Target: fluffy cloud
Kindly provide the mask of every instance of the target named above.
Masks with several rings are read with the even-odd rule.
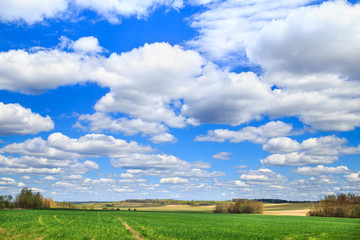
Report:
[[[198,28],[200,35],[188,44],[214,58],[222,60],[229,56],[239,58],[245,58],[245,51],[250,60],[260,65],[264,71],[263,81],[281,88],[274,91],[276,96],[263,104],[267,107],[262,111],[274,118],[289,116],[296,116],[304,123],[310,125],[316,129],[327,131],[349,131],[360,125],[360,83],[355,81],[359,79],[359,71],[356,63],[360,60],[359,50],[359,23],[359,4],[352,5],[343,1],[330,1],[317,5],[298,8],[314,1],[279,1],[270,4],[266,1],[233,1],[219,2],[211,5],[208,10],[193,17],[192,27]],[[346,16],[337,21],[338,16]],[[238,60],[233,64],[239,64]]]
[[[193,165],[182,166],[177,169],[170,169],[172,168],[164,169],[155,168],[143,169],[128,169],[126,172],[135,176],[138,175],[142,176],[143,175],[152,176],[165,177],[163,176],[172,177],[179,176],[183,178],[189,178],[193,180],[199,179],[203,179],[226,176],[224,172],[215,171],[211,172],[201,169],[197,168],[192,164]]]
[[[215,171],[211,172],[204,170],[210,168],[209,163],[199,162],[188,162],[180,159],[172,155],[158,154],[152,153],[156,151],[150,147],[140,145],[135,142],[129,142],[102,134],[90,134],[77,138],[70,138],[60,133],[52,133],[46,141],[39,137],[27,140],[21,143],[15,143],[7,145],[0,149],[0,152],[8,155],[13,154],[19,154],[20,158],[15,158],[3,155],[0,155],[0,173],[13,174],[57,175],[60,174],[67,174],[66,180],[79,180],[83,178],[81,175],[89,171],[100,169],[96,162],[88,160],[83,161],[82,159],[89,157],[93,158],[104,157],[110,158],[112,166],[116,168],[125,168],[128,172],[119,176],[132,177],[146,175],[164,177],[180,176],[186,178],[198,179],[224,176],[224,173]],[[44,180],[49,180],[54,179],[52,176]]]
[[[0,185],[16,185],[16,181],[14,179],[8,178],[0,178]]]
[[[233,154],[230,152],[220,152],[218,153],[217,153],[212,156],[214,159],[229,160],[230,160],[230,157],[229,156]]]
[[[154,9],[162,5],[171,7],[176,8],[180,8],[184,5],[182,0],[151,0],[147,1],[135,0],[109,0],[98,2],[100,1],[92,0],[88,1],[84,0],[75,0],[75,2],[78,6],[86,9],[90,9],[105,17],[109,22],[116,23],[120,22],[119,16],[129,17],[133,15],[138,18],[145,17]]]
[[[305,140],[301,143],[286,137],[278,138],[274,138],[270,139],[267,143],[263,145],[263,149],[272,153],[286,153],[298,151],[303,151],[309,154],[316,155],[337,155],[347,151],[348,147],[344,146],[348,141],[344,138],[339,138],[333,134],[329,136],[322,137],[316,138],[310,138]],[[355,152],[355,148],[353,151]]]
[[[262,82],[254,73],[246,73],[236,74],[221,70],[211,63],[209,63],[195,51],[185,50],[178,46],[171,46],[165,43],[153,43],[119,55],[114,53],[107,58],[101,56],[85,55],[75,52],[66,52],[59,49],[47,49],[34,52],[28,52],[21,50],[13,50],[0,53],[0,71],[3,75],[0,79],[0,88],[12,91],[19,91],[23,93],[36,93],[61,86],[89,81],[96,82],[101,86],[111,88],[110,92],[100,99],[94,107],[98,112],[94,115],[83,115],[80,120],[90,121],[90,127],[96,130],[102,130],[96,120],[103,119],[110,123],[110,130],[128,132],[145,131],[145,125],[154,125],[157,132],[164,132],[165,126],[180,128],[184,127],[188,124],[211,123],[226,123],[237,125],[259,117],[264,110],[263,101],[271,98],[272,93],[270,87]],[[130,119],[112,119],[105,113],[120,112],[129,115]],[[217,101],[220,97],[225,101]],[[124,130],[130,125],[130,130]],[[218,111],[211,111],[215,107]]]
[[[352,173],[348,175],[345,176],[346,180],[352,182],[359,182],[360,180],[360,172],[356,172],[358,173]]]
[[[89,134],[77,139],[72,139],[60,133],[55,133],[50,135],[46,141],[39,137],[27,140],[22,143],[15,143],[7,145],[0,149],[0,153],[13,154],[18,154],[22,157],[16,158],[0,155],[0,172],[10,174],[36,174],[41,175],[66,173],[74,176],[83,174],[89,171],[99,169],[98,164],[89,160],[81,161],[79,160],[88,157],[99,157],[103,156],[125,158],[135,153],[147,153],[155,151],[149,147],[140,145],[135,142],[130,142],[120,139],[115,139],[114,137],[100,134]]]
[[[276,182],[280,182],[285,181],[288,179],[286,177],[279,174],[269,169],[265,168],[261,168],[258,170],[250,170],[240,175],[240,179],[251,183],[261,182],[265,182],[269,184]]]
[[[177,184],[189,183],[189,180],[187,179],[177,177],[173,177],[171,178],[162,178],[160,179],[160,183]]]
[[[291,152],[293,153],[281,154],[274,154],[269,156],[264,159],[260,160],[262,164],[266,165],[277,166],[298,166],[307,165],[326,164],[330,164],[338,160],[337,156],[312,155],[308,155],[302,152],[301,153],[295,152]]]
[[[241,129],[237,131],[233,131],[225,129],[220,129],[212,130],[208,131],[207,136],[197,136],[194,141],[208,141],[223,142],[227,141],[237,143],[245,141],[249,141],[257,143],[261,143],[265,142],[268,138],[276,137],[285,136],[289,134],[292,129],[292,126],[283,122],[279,121],[272,121],[264,125],[257,127],[246,127]]]
[[[183,0],[151,0],[147,1],[135,0],[105,0],[101,1],[91,0],[49,0],[45,2],[40,0],[17,0],[11,1],[1,0],[0,21],[5,23],[14,22],[24,22],[28,24],[33,24],[47,19],[59,17],[65,14],[65,11],[70,12],[74,12],[79,9],[82,10],[92,10],[107,20],[112,23],[121,23],[121,17],[126,17],[135,16],[139,18],[147,17],[153,10],[161,6],[167,6],[173,8],[178,9],[183,7]]]
[[[89,114],[81,115],[78,122],[73,126],[85,130],[88,128],[84,126],[84,123],[90,125],[90,130],[94,132],[110,131],[113,132],[122,132],[127,135],[134,135],[140,133],[145,136],[152,136],[149,140],[155,143],[176,142],[176,138],[172,135],[165,132],[169,129],[163,124],[155,122],[147,122],[140,119],[134,119],[122,118],[114,119],[106,113],[98,112],[91,115]]]
[[[58,49],[43,49],[33,52],[27,52],[23,50],[12,50],[0,53],[0,89],[32,94],[62,86],[92,81],[111,90],[99,100],[94,107],[97,112],[91,115],[81,115],[76,126],[98,132],[103,131],[122,132],[129,135],[140,133],[152,137],[154,142],[175,141],[167,132],[169,128],[183,128],[189,125],[196,125],[207,123],[228,124],[236,126],[267,115],[274,118],[293,116],[318,129],[348,131],[360,125],[360,100],[359,96],[360,82],[356,83],[343,78],[337,78],[326,88],[321,91],[312,89],[295,91],[285,88],[271,90],[272,85],[252,72],[235,73],[220,69],[212,63],[207,61],[196,52],[191,50],[185,50],[178,46],[172,46],[166,43],[144,44],[146,45],[121,54],[114,53],[107,57],[100,55],[83,54],[78,52],[68,52]],[[247,128],[239,133],[225,130],[217,130],[199,138],[213,138],[217,141],[229,140],[237,142],[246,140],[260,142],[264,141],[269,137],[285,136],[287,127],[278,130],[284,135],[266,132],[268,128],[276,128],[281,122],[272,122],[262,128]],[[111,113],[122,113],[127,115],[117,119],[112,117]]]
[[[311,168],[313,167],[304,167],[298,168],[295,170],[292,171],[295,173],[301,175],[306,175],[310,176],[314,175],[333,174],[342,174],[347,173],[350,171],[346,166],[330,167],[326,167],[322,165],[318,165],[318,166]]]
[[[47,144],[52,147],[58,149],[62,151],[80,155],[85,156],[91,156],[95,157],[102,156],[121,156],[134,153],[146,153],[154,151],[150,147],[142,146],[135,142],[128,142],[124,140],[120,139],[115,139],[114,137],[101,134],[88,134],[84,136],[77,139],[72,139],[60,133],[53,133],[48,137]]]
[[[44,131],[49,131],[54,128],[54,124],[49,116],[43,117],[37,113],[33,113],[30,108],[25,108],[18,104],[5,104],[0,101],[0,135],[12,135],[17,134],[15,135],[35,134]]]
[[[95,54],[99,53],[103,51],[102,47],[100,46],[97,38],[91,36],[89,37],[83,37],[71,43],[70,48],[74,50],[76,52],[84,54]]]
[[[134,118],[140,118],[145,121],[150,122],[163,122],[172,127],[185,127],[185,117],[177,113],[181,108],[181,102],[177,101],[184,97],[190,90],[195,77],[201,73],[204,60],[199,54],[193,51],[185,51],[178,46],[173,47],[168,44],[162,43],[156,43],[142,47],[120,55],[116,54],[112,54],[107,60],[105,66],[108,74],[113,74],[106,78],[102,78],[100,81],[102,85],[111,87],[112,91],[99,100],[95,106],[95,109],[102,112],[123,112],[128,114]]]
[[[322,4],[299,9],[292,12],[287,18],[272,22],[268,24],[262,29],[257,38],[248,49],[248,55],[251,60],[259,64],[269,71],[284,71],[299,74],[320,73],[344,75],[359,78],[360,76],[360,71],[356,63],[360,58],[360,4],[352,5],[344,1],[329,1]]]
[[[292,10],[314,1],[308,0],[301,0],[287,1],[283,0],[269,3],[271,2],[264,0],[259,0],[255,1],[251,0],[242,1],[230,0],[228,1],[215,1],[215,3],[210,5],[208,9],[199,14],[194,15],[191,19],[191,26],[197,30],[199,34],[196,38],[188,42],[189,45],[205,53],[213,59],[222,60],[236,57],[238,59],[244,58],[246,48],[256,37],[258,33],[263,27],[274,19],[281,19],[290,14]]]
[[[263,27],[256,39],[247,47],[247,55],[251,61],[256,62],[265,70],[264,81],[275,85],[280,88],[277,90],[278,96],[274,101],[270,112],[273,117],[288,115],[298,116],[302,122],[320,130],[329,131],[333,130],[340,131],[347,131],[352,130],[360,124],[360,97],[359,93],[360,87],[360,71],[356,64],[360,58],[360,30],[359,26],[360,18],[360,4],[351,5],[345,1],[329,1],[319,5],[310,6],[295,10],[286,18],[271,22]],[[338,21],[339,16],[344,16]]]
[[[132,16],[136,16],[138,18],[146,17],[152,10],[160,6],[169,6],[175,8],[175,9],[183,7],[183,0],[150,0],[146,1],[138,0],[106,0],[102,1],[90,0],[74,0],[75,4],[80,7],[86,9],[90,9],[96,12],[100,15],[106,18],[109,22],[114,23],[120,23],[120,16],[128,17]]]
[[[41,50],[34,52],[27,52],[23,50],[11,50],[7,52],[0,52],[0,70],[1,74],[0,81],[0,89],[29,94],[33,94],[40,93],[48,89],[53,89],[63,85],[74,84],[87,81],[89,78],[88,73],[92,73],[96,68],[97,62],[94,67],[90,62],[90,57],[84,57],[84,55],[65,52],[57,49],[53,49],[49,50]]]
[[[333,135],[319,138],[312,138],[305,140],[301,143],[286,137],[270,139],[267,143],[263,145],[263,149],[272,153],[275,153],[261,160],[261,163],[266,165],[281,166],[298,166],[307,165],[330,164],[338,160],[338,155],[349,154],[357,154],[360,150],[360,146],[356,147],[350,147],[346,146],[347,140],[343,138],[341,139]]]
[[[52,160],[51,159],[59,160],[62,159],[69,160],[73,160],[81,157],[80,154],[65,152],[58,149],[52,147],[48,145],[47,141],[44,140],[40,137],[36,137],[38,138],[29,139],[21,143],[14,143],[4,146],[0,151],[14,154],[18,154],[33,157]]]
[[[140,119],[133,119],[121,118],[115,119],[105,113],[97,112],[93,114],[85,114],[80,116],[79,119],[78,125],[75,125],[75,127],[80,127],[80,128],[84,127],[82,123],[89,123],[91,131],[96,132],[101,132],[107,130],[113,132],[121,132],[127,135],[134,135],[140,133],[151,136],[156,135],[161,135],[165,133],[169,129],[162,124],[154,122],[147,122]]]
[[[169,143],[167,142],[173,143],[177,142],[177,139],[172,135],[168,133],[165,133],[161,135],[157,135],[150,138],[149,140],[154,143]]]
[[[5,23],[12,22],[21,22],[23,21],[30,24],[41,21],[46,18],[52,18],[56,17],[61,13],[67,9],[68,5],[68,0],[49,0],[45,1],[39,0],[16,0],[10,1],[4,0],[0,0],[1,9],[0,10],[0,21]]]
[[[134,153],[123,157],[115,158],[111,159],[111,162],[114,167],[119,167],[133,169],[147,169],[151,168],[166,169],[175,169],[183,165],[188,165],[188,163],[175,157],[175,156],[170,155],[150,154],[152,155],[146,154]]]

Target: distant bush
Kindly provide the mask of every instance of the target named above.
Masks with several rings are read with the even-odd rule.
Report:
[[[221,202],[217,202],[215,206],[215,208],[214,213],[228,213],[229,203]]]
[[[264,203],[251,200],[243,199],[237,199],[235,203],[230,203],[220,202],[216,203],[215,208],[215,213],[229,213],[248,214],[262,214],[263,212],[263,204]]]
[[[360,218],[360,197],[354,194],[350,194],[331,195],[327,196],[322,200],[318,203],[314,205],[312,209],[306,214],[309,216],[334,217],[353,218]]]
[[[0,209],[5,208],[13,208],[14,206],[13,197],[10,195],[0,195]]]

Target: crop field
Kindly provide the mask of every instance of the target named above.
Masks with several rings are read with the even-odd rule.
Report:
[[[281,216],[257,215],[225,214],[216,214],[189,212],[110,211],[92,210],[1,210],[0,214],[0,239],[105,239],[213,239],[332,239],[359,239],[360,233],[360,219],[323,218],[313,217]]]

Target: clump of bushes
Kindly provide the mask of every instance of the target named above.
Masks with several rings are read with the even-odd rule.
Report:
[[[234,203],[218,202],[215,206],[215,213],[229,213],[248,214],[262,214],[263,212],[263,203],[258,201],[243,199],[237,199]]]
[[[10,195],[0,195],[0,209],[5,208],[12,208],[16,205],[15,204],[13,201],[13,197]]]
[[[306,214],[309,216],[331,217],[354,218],[360,218],[360,197],[354,194],[350,194],[331,195],[327,196],[322,200],[319,201],[319,203],[315,204],[311,210]]]

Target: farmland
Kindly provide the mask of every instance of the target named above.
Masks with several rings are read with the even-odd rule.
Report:
[[[1,210],[0,215],[0,233],[1,239],[126,239],[135,239],[134,235],[123,224],[125,223],[138,233],[144,239],[357,239],[360,234],[360,219],[321,218],[315,217],[279,216],[257,215],[223,214],[216,214],[189,212],[165,212],[137,211],[65,210]]]

